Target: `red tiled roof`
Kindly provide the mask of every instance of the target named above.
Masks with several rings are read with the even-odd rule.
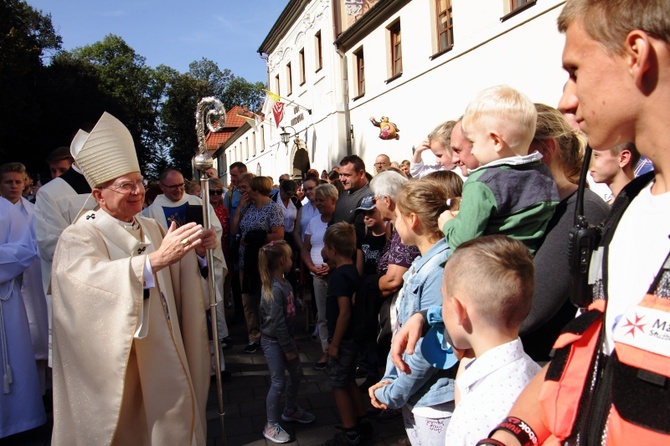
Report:
[[[238,112],[244,114],[245,110],[239,106],[234,106],[227,112],[226,117],[226,127],[233,127],[238,128],[242,126],[246,122],[242,117],[238,116]]]
[[[227,111],[225,125],[221,131],[215,133],[210,131],[206,136],[206,141],[207,147],[210,152],[214,152],[232,136],[238,128],[242,126],[246,121],[241,117],[237,113],[243,113],[244,109],[239,106],[235,106]]]

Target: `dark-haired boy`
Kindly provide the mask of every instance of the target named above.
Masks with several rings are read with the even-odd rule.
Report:
[[[356,234],[352,224],[341,222],[328,227],[324,236],[324,253],[332,270],[328,283],[326,306],[326,316],[329,334],[328,359],[328,378],[344,430],[326,443],[330,445],[355,445],[360,443],[362,436],[371,434],[371,424],[362,421],[366,414],[363,398],[357,386],[355,378],[358,349],[353,340],[353,331],[351,323],[352,309],[352,300],[359,281],[359,275],[352,259],[356,249]]]

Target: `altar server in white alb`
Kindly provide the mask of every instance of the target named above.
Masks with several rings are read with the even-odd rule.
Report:
[[[21,292],[26,311],[34,353],[43,394],[44,394],[48,353],[48,322],[46,298],[43,288],[41,263],[38,256],[23,274]],[[0,194],[2,198],[12,203],[22,216],[27,227],[32,241],[35,242],[34,218],[34,211],[35,205],[21,195],[25,179],[25,166],[17,161],[0,165]]]
[[[41,392],[25,307],[21,296],[22,276],[25,270],[32,265],[37,256],[36,246],[30,235],[30,231],[19,211],[8,200],[0,199],[0,376],[2,383],[0,394],[0,439],[5,437],[37,427],[46,422],[46,418],[41,396]]]
[[[201,280],[206,250],[216,248],[218,238],[213,230],[206,231],[198,224],[171,225],[166,234],[156,221],[138,216],[144,200],[145,191],[131,135],[123,124],[105,112],[83,143],[75,158],[90,185],[99,209],[85,213],[62,233],[54,256],[52,278],[53,304],[53,346],[54,418],[53,445],[204,445],[206,440],[205,409],[209,385],[210,362],[205,314],[206,305]]]

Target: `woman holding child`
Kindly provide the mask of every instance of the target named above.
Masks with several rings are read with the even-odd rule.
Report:
[[[403,285],[391,314],[391,322],[394,333],[416,312],[441,303],[441,286],[443,270],[449,251],[442,233],[437,224],[437,216],[448,208],[447,200],[461,196],[460,187],[449,190],[445,184],[431,179],[421,179],[404,184],[396,198],[395,227],[404,244],[417,246],[421,255],[415,259],[403,277]],[[389,359],[382,381],[369,388],[369,394],[373,406],[383,409],[390,408],[402,408],[406,430],[412,444],[442,444],[452,408],[454,386],[448,371],[436,369],[418,353],[406,359],[411,361],[412,375],[400,374]]]
[[[538,115],[535,135],[531,145],[531,151],[536,151],[542,154],[542,162],[548,166],[557,185],[560,201],[547,227],[544,239],[534,258],[536,273],[536,284],[531,312],[525,320],[520,329],[525,351],[536,361],[548,361],[552,346],[565,324],[575,317],[576,309],[569,299],[572,282],[568,251],[568,239],[570,231],[573,228],[580,172],[584,161],[584,144],[558,109],[542,104],[536,104]],[[609,208],[603,199],[589,189],[584,190],[584,214],[591,225],[601,225],[609,212]]]

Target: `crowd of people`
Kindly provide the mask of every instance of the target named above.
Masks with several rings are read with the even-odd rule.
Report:
[[[52,380],[54,413],[52,444],[206,444],[205,406],[211,374],[226,372],[212,368],[212,350],[232,347],[227,324],[245,321],[245,354],[263,351],[270,374],[263,437],[278,444],[292,441],[282,422],[312,423],[316,418],[297,404],[304,369],[291,331],[304,298],[313,302],[314,337],[323,353],[312,367],[326,372],[343,428],[326,445],[359,445],[374,435],[370,417],[385,421],[402,418],[410,444],[505,446],[544,444],[663,444],[670,440],[670,423],[665,415],[670,400],[668,287],[670,199],[663,172],[670,149],[665,148],[670,46],[667,0],[568,0],[558,19],[559,30],[567,35],[562,62],[569,76],[558,108],[533,102],[521,92],[503,85],[483,89],[459,116],[439,124],[399,163],[382,153],[375,157],[373,175],[358,155],[348,155],[329,171],[308,170],[302,178],[256,176],[240,161],[229,166],[227,187],[211,169],[209,204],[200,199],[200,184],[169,167],[152,186],[143,179],[130,133],[120,121],[105,112],[93,128],[78,131],[69,148],[57,148],[47,160],[53,179],[36,190],[20,162],[0,165],[0,345],[4,386],[0,401],[0,439],[42,425],[46,420],[43,396]],[[608,203],[585,185],[585,158],[593,180],[609,187]],[[215,281],[216,321],[209,318],[209,274]],[[212,228],[202,228],[202,206],[211,207]],[[422,154],[431,151],[435,162],[424,163]],[[577,303],[578,289],[591,294]],[[214,323],[220,339],[211,339]]]

